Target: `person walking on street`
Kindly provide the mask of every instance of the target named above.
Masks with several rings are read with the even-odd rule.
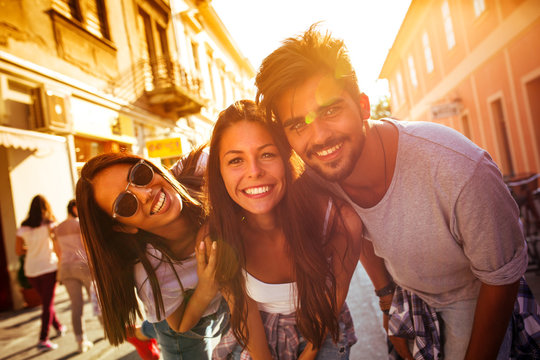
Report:
[[[75,200],[70,200],[67,207],[68,217],[56,227],[54,231],[61,254],[59,268],[59,280],[65,286],[69,296],[71,304],[71,317],[73,330],[78,346],[79,353],[88,351],[94,344],[87,339],[84,331],[83,312],[84,301],[83,288],[89,298],[92,290],[92,282],[85,251],[82,243],[77,209]]]
[[[24,271],[29,281],[39,294],[42,302],[41,329],[37,348],[42,351],[54,350],[59,346],[49,340],[49,330],[51,325],[55,328],[58,336],[64,335],[67,329],[57,318],[54,306],[54,297],[55,293],[59,251],[54,236],[55,219],[48,201],[41,195],[36,195],[32,200],[27,218],[22,223],[21,227],[17,230],[15,250],[18,256],[25,255]]]

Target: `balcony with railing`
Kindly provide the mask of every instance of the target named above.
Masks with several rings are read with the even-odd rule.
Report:
[[[115,82],[113,86],[113,94],[121,98],[127,99],[131,97],[134,91],[137,97],[137,101],[143,100],[151,107],[157,107],[169,117],[175,119],[200,112],[201,107],[205,106],[205,102],[201,96],[201,83],[200,79],[185,71],[180,64],[167,57],[161,57],[154,60],[155,61],[141,60],[133,65],[132,69],[121,76]]]

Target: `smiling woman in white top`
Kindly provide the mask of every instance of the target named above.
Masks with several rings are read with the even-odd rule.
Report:
[[[290,149],[272,124],[264,122],[264,115],[252,101],[244,100],[235,103],[221,113],[216,123],[210,145],[207,179],[209,207],[209,236],[218,242],[218,250],[216,276],[231,309],[231,329],[214,352],[214,359],[246,358],[248,353],[252,358],[273,359],[344,359],[348,358],[350,346],[356,342],[351,316],[344,301],[363,243],[361,222],[348,205],[332,199],[328,194],[302,178],[298,178]]]

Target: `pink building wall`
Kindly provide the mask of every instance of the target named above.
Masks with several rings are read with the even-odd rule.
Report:
[[[454,48],[448,49],[441,7],[445,0],[413,0],[410,8],[382,69],[380,77],[388,79],[392,97],[396,96],[397,88],[396,74],[400,70],[403,80],[404,96],[392,109],[393,116],[409,121],[434,121],[451,127],[461,132],[490,153],[505,175],[540,171],[540,0],[484,0],[485,11],[477,17],[474,12],[473,0],[447,1],[450,11],[455,40]],[[457,102],[461,105],[461,112],[451,117],[434,119],[431,114],[432,105]],[[424,32],[428,33],[434,67],[432,73],[427,73],[422,38]],[[418,85],[414,88],[409,72],[408,55],[413,56]]]

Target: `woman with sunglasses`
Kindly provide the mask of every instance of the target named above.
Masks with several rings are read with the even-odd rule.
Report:
[[[353,272],[357,264],[362,243],[362,224],[349,206],[327,195],[304,178],[296,179],[295,168],[290,148],[273,124],[264,122],[265,117],[253,102],[245,100],[235,103],[221,113],[215,125],[211,141],[208,165],[209,234],[218,241],[218,251],[216,275],[231,309],[231,329],[213,353],[215,359],[244,359],[248,357],[266,359],[348,359],[350,347],[356,342],[351,316],[344,302]]]
[[[112,345],[117,345],[131,336],[139,311],[135,288],[145,307],[147,320],[143,322],[142,334],[148,338],[157,338],[164,359],[209,359],[214,343],[219,342],[220,334],[229,322],[226,307],[213,280],[215,265],[215,247],[196,238],[204,219],[202,207],[198,201],[196,191],[189,192],[180,183],[185,175],[193,184],[193,166],[184,166],[177,180],[168,172],[137,156],[123,153],[109,153],[92,158],[82,168],[81,177],[77,184],[76,198],[79,211],[81,230],[87,251],[89,263],[96,285],[106,336]],[[200,151],[186,160],[186,164],[193,163],[192,158],[200,155]]]

